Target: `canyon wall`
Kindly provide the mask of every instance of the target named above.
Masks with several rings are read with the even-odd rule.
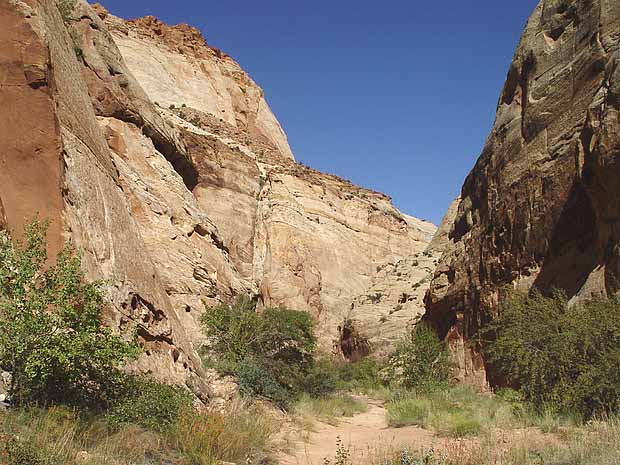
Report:
[[[481,327],[494,317],[505,286],[527,290],[534,286],[546,292],[555,287],[563,290],[574,300],[617,293],[620,286],[620,203],[619,198],[620,158],[620,4],[615,0],[547,0],[541,2],[530,17],[511,65],[498,105],[495,123],[480,157],[464,183],[459,204],[449,228],[448,249],[439,263],[426,298],[426,318],[450,344],[459,362],[461,379],[481,385],[494,381],[493,369],[487,372],[476,336]]]
[[[5,109],[0,117],[0,138],[5,148],[0,156],[0,222],[18,237],[24,224],[37,214],[52,220],[48,247],[52,256],[67,240],[83,252],[83,265],[90,279],[104,279],[107,299],[106,322],[124,334],[137,334],[144,352],[131,368],[170,383],[185,384],[204,400],[209,396],[209,379],[197,354],[205,339],[200,330],[200,317],[211,306],[243,294],[255,297],[260,307],[283,306],[310,312],[315,319],[321,348],[354,360],[361,352],[351,349],[351,330],[360,336],[366,350],[384,353],[422,310],[421,286],[408,281],[429,279],[439,252],[425,252],[436,229],[431,223],[403,214],[393,206],[389,197],[296,163],[282,128],[267,104],[262,91],[231,57],[207,44],[200,33],[187,25],[168,26],[151,17],[125,21],[83,1],[63,2],[60,11],[54,0],[0,0],[0,101]],[[378,293],[381,288],[382,299],[364,297]]]

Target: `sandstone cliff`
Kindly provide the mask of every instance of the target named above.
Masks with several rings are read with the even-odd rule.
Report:
[[[311,312],[316,319],[322,347],[343,352],[348,340],[343,328],[351,326],[351,309],[376,287],[385,288],[390,301],[407,295],[405,307],[385,333],[371,325],[382,320],[384,311],[376,306],[362,306],[359,333],[382,351],[407,328],[404,323],[420,312],[420,296],[410,297],[408,277],[421,280],[434,269],[434,257],[422,255],[435,231],[433,224],[400,213],[385,195],[358,187],[347,181],[295,163],[282,128],[269,109],[262,91],[228,55],[207,45],[199,32],[185,25],[167,26],[151,17],[126,22],[109,14],[103,7],[90,7],[85,1],[65,2],[62,16],[53,0],[4,0],[0,4],[0,99],[5,109],[0,117],[1,160],[4,168],[0,174],[0,221],[16,234],[37,213],[53,220],[49,236],[52,254],[68,239],[83,252],[84,267],[91,279],[105,279],[109,304],[108,323],[122,331],[138,334],[145,351],[133,367],[169,382],[184,383],[204,398],[209,390],[197,352],[203,340],[198,324],[205,307],[244,294],[256,297],[261,306],[285,306]]]
[[[564,289],[571,298],[586,298],[593,294],[615,294],[620,286],[620,205],[618,194],[620,173],[620,4],[615,0],[547,0],[540,3],[527,23],[499,101],[495,124],[479,159],[464,184],[458,209],[449,234],[451,245],[439,264],[426,299],[426,317],[449,342],[459,357],[462,378],[480,384],[486,381],[485,366],[474,341],[478,329],[492,318],[505,285],[528,289],[531,285],[546,291],[554,287]]]

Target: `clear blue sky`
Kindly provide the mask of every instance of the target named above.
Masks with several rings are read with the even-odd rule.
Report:
[[[433,1],[409,0],[319,0],[315,1],[275,0],[200,1],[193,0],[100,0],[112,13],[127,18],[153,14],[168,23],[186,22],[201,29],[210,43],[233,56],[265,90],[268,101],[287,133],[297,159],[314,168],[339,175],[363,186],[387,193],[403,211],[438,223],[450,202],[460,191],[463,181],[479,154],[493,122],[497,101],[522,29],[538,0],[455,0]]]

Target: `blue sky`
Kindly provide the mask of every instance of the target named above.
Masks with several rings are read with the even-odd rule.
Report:
[[[492,124],[500,91],[525,22],[537,4],[536,0],[423,1],[419,0],[388,0],[381,2],[362,0],[319,0],[315,1],[275,0],[200,1],[196,0],[101,0],[113,14],[127,18],[151,14],[170,24],[185,22],[202,29],[209,43],[232,55],[265,90],[268,101],[286,131],[297,160],[314,168],[341,176],[359,185],[387,193],[402,211],[438,223],[450,202],[459,192],[465,177],[478,157]]]

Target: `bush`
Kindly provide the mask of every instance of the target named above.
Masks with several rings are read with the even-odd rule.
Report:
[[[210,353],[219,360],[214,364],[215,369],[237,375],[243,394],[265,397],[283,406],[295,397],[314,363],[315,338],[313,321],[308,313],[285,309],[268,309],[261,313],[256,312],[255,303],[246,298],[240,298],[231,305],[223,304],[208,310],[203,317],[202,323],[209,341]]]
[[[388,362],[388,370],[392,382],[401,387],[408,388],[433,390],[439,386],[447,386],[450,376],[451,367],[448,354],[435,332],[425,323],[419,323],[406,338],[398,343],[394,352]]]
[[[246,359],[237,364],[234,374],[237,377],[241,394],[247,397],[262,397],[272,401],[283,408],[287,407],[294,397],[294,392],[281,383],[275,378],[274,374],[256,360]]]
[[[259,406],[233,402],[222,412],[210,412],[203,415],[193,410],[181,415],[170,428],[163,432],[149,431],[134,425],[120,425],[112,431],[99,415],[85,415],[77,411],[61,407],[43,408],[13,409],[0,413],[0,465],[154,465],[215,465],[224,462],[252,465],[271,463],[265,455],[270,452],[270,440],[278,427],[271,414]]]
[[[485,329],[486,346],[485,351],[488,359],[502,375],[520,388],[527,400],[531,401],[540,412],[550,409],[556,412],[574,412],[585,418],[598,414],[609,414],[620,411],[620,307],[620,301],[596,299],[584,304],[569,305],[566,297],[562,292],[554,291],[550,298],[534,291],[530,296],[519,293],[510,293],[501,307],[498,318]]]
[[[124,376],[120,368],[124,361],[137,353],[136,349],[102,325],[99,318],[104,304],[100,283],[85,283],[78,256],[69,247],[59,253],[55,265],[46,267],[45,225],[35,220],[25,228],[25,243],[12,244],[7,234],[0,231],[0,368],[13,374],[9,394],[13,402],[20,404],[36,402],[45,404],[61,403],[88,406],[104,406],[119,392]]]
[[[313,366],[301,381],[299,390],[315,398],[327,396],[337,390],[340,379],[340,374],[336,365],[330,359],[320,359],[315,362]]]
[[[269,448],[269,441],[277,430],[277,426],[268,413],[256,405],[234,404],[224,413],[212,412],[207,415],[196,414],[183,416],[176,425],[170,436],[170,445],[181,453],[184,459],[183,463],[194,465],[215,465],[223,462],[253,465],[254,464],[271,463],[265,455]]]
[[[380,387],[382,384],[379,374],[383,367],[381,363],[371,358],[364,358],[356,362],[343,364],[339,370],[340,385],[349,389],[357,389],[368,390]]]
[[[115,402],[106,414],[106,422],[117,430],[121,425],[132,424],[154,431],[162,432],[170,429],[182,414],[190,412],[192,408],[192,396],[182,388],[163,384],[144,378],[129,378],[125,387],[125,395]]]

